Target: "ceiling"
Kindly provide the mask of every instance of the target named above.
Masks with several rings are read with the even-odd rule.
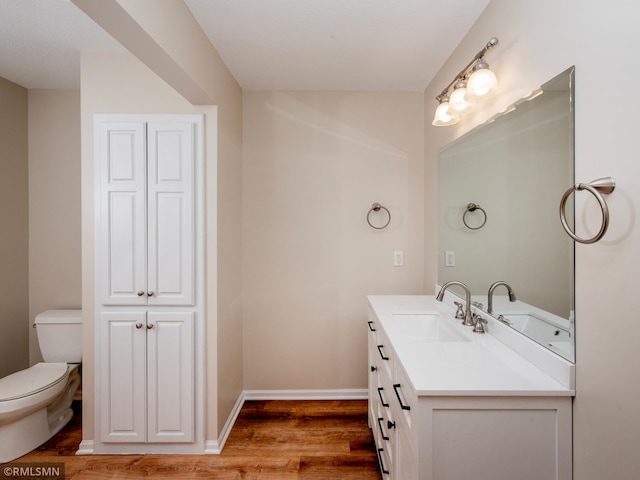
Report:
[[[241,86],[251,90],[373,90],[420,91],[424,89],[491,0],[185,0],[186,4]],[[28,88],[79,88],[80,51],[121,51],[122,47],[68,0],[0,0],[0,76]]]

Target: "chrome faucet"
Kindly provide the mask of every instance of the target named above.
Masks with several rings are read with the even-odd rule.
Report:
[[[462,324],[466,326],[474,326],[471,311],[471,294],[469,289],[466,284],[458,281],[449,281],[444,284],[441,288],[439,292],[436,297],[436,301],[442,302],[444,297],[445,290],[446,290],[451,286],[458,286],[462,287],[465,291],[465,308],[464,319]]]
[[[515,302],[517,299],[515,293],[511,287],[507,282],[503,281],[497,281],[490,286],[488,293],[488,306],[487,313],[492,314],[493,312],[493,295],[494,291],[497,287],[502,285],[506,287],[508,292],[509,300],[511,302]]]

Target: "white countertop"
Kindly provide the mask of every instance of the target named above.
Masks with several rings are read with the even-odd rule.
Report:
[[[489,334],[472,333],[473,327],[465,327],[454,316],[455,311],[451,305],[436,301],[435,296],[412,295],[408,296],[389,295],[385,296],[368,296],[370,305],[385,333],[389,338],[395,356],[401,363],[415,390],[418,395],[447,396],[575,396],[573,385],[565,385],[489,333],[492,328],[502,328],[495,322],[488,325]],[[469,340],[460,342],[430,341],[417,338],[410,338],[394,319],[393,314],[421,313],[434,312],[451,322],[449,326]],[[568,361],[566,367],[573,372],[573,366]]]

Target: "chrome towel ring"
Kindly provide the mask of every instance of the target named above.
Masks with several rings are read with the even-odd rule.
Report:
[[[560,202],[560,206],[559,210],[561,222],[564,229],[571,238],[580,243],[587,244],[591,244],[600,240],[607,231],[609,222],[609,212],[607,204],[602,195],[603,194],[609,194],[613,192],[615,188],[615,180],[611,177],[605,177],[593,181],[589,183],[576,183],[565,192]],[[585,190],[591,193],[595,197],[599,204],[602,212],[602,225],[599,231],[594,237],[587,239],[582,239],[572,232],[567,222],[565,210],[567,198],[573,193],[571,192]]]
[[[478,205],[474,203],[469,203],[467,206],[465,211],[463,215],[463,222],[465,226],[471,230],[478,230],[482,228],[486,223],[487,219],[487,215],[484,209]],[[473,227],[468,224],[466,217],[469,212],[474,212],[478,209],[483,215],[483,220],[481,224],[477,227]]]
[[[388,209],[380,204],[376,202],[372,204],[372,206],[368,213],[366,218],[368,223],[372,228],[380,230],[386,228],[390,223],[391,219],[391,215]],[[383,209],[386,213],[388,218],[385,224],[381,226],[376,226],[372,224],[370,217],[372,212],[378,212]]]

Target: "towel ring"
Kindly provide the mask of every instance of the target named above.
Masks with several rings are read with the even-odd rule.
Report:
[[[367,215],[367,221],[369,225],[373,228],[378,230],[386,228],[390,223],[391,219],[391,215],[388,209],[380,204],[376,202],[372,204],[372,206]],[[387,214],[388,218],[386,222],[383,226],[376,226],[371,223],[370,216],[372,212],[378,212],[383,209]]]
[[[615,180],[611,177],[605,177],[593,181],[589,183],[576,183],[565,192],[560,202],[559,212],[562,225],[567,234],[574,240],[580,243],[587,244],[591,244],[600,240],[607,231],[609,222],[609,211],[605,200],[601,194],[609,194],[613,192],[615,188]],[[595,197],[599,204],[602,212],[602,224],[600,230],[594,237],[587,239],[582,239],[572,232],[567,222],[565,210],[567,198],[573,193],[571,192],[585,190],[591,193]]]
[[[486,223],[487,219],[487,215],[484,209],[478,205],[470,202],[467,206],[465,211],[463,215],[463,222],[465,226],[471,230],[478,230],[482,228]],[[469,212],[473,212],[477,210],[481,211],[484,217],[482,222],[478,227],[473,227],[468,224],[466,220],[466,216]]]

